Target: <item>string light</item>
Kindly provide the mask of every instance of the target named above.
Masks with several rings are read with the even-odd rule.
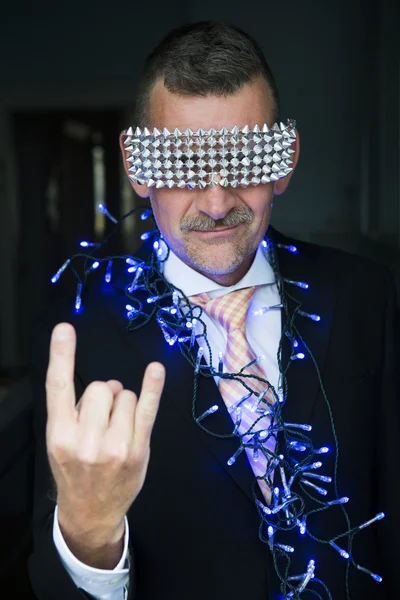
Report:
[[[223,353],[224,352],[220,351],[218,357],[218,373],[221,374],[223,373],[224,362],[223,361]]]
[[[308,564],[306,573],[300,575],[294,576],[289,576],[287,581],[300,581],[300,583],[296,590],[296,598],[299,598],[301,593],[306,589],[310,581],[314,580],[315,564],[315,560],[310,560]],[[294,598],[295,592],[292,591],[287,594],[286,598]]]
[[[330,483],[332,482],[332,478],[329,476],[320,475],[315,473],[309,473],[308,471],[304,471],[303,474],[304,478],[306,476],[309,478],[314,478],[325,483]]]
[[[248,394],[244,396],[238,401],[229,407],[228,406],[228,411],[230,414],[239,408],[241,404],[242,404],[248,400],[252,395],[252,392],[249,392]]]
[[[308,313],[304,311],[300,310],[297,310],[298,314],[305,317],[310,319],[316,322],[319,322],[321,319],[320,315]]]
[[[307,586],[309,582],[314,576],[315,566],[315,562],[314,560],[310,560],[307,567],[307,572],[303,582],[302,583],[297,590],[299,594],[302,593]]]
[[[345,550],[339,547],[335,542],[331,540],[329,543],[329,545],[337,551],[344,559],[348,560],[350,557],[349,553]]]
[[[280,404],[282,404],[284,403],[286,399],[285,398],[284,390],[281,388],[279,389],[278,389],[276,393],[277,399]]]
[[[382,512],[380,512],[373,518],[368,521],[357,527],[358,530],[361,530],[369,526],[375,522],[375,521],[383,519],[385,516],[386,515]]]
[[[305,282],[292,280],[286,279],[284,278],[283,280],[287,283],[293,285],[302,289],[309,289],[309,284]]]
[[[314,451],[315,454],[324,454],[329,453],[330,450],[329,447],[325,446],[319,449],[315,450]]]
[[[303,452],[307,451],[307,447],[294,440],[293,440],[289,442],[289,446],[294,450],[299,452]]]
[[[302,521],[298,521],[298,523],[300,535],[304,536],[305,535],[307,530],[305,520],[303,519]]]
[[[218,405],[214,405],[212,406],[198,417],[196,418],[196,422],[198,423],[208,416],[215,413],[218,409],[219,408]]]
[[[295,428],[301,429],[305,431],[310,431],[312,430],[312,426],[307,424],[286,423],[283,425],[288,429],[297,429]]]
[[[168,294],[164,294],[157,296],[149,296],[146,300],[146,301],[148,304],[152,304],[158,302],[163,299],[169,297],[167,296],[171,296],[171,293],[166,293]]]
[[[95,270],[99,267],[100,264],[99,261],[94,261],[90,267],[89,270],[89,272]]]
[[[335,499],[326,503],[327,506],[331,506],[341,504],[345,504],[349,502],[349,498],[347,497],[340,497],[342,498]]]
[[[252,366],[264,360],[265,360],[265,356],[261,355],[254,359],[246,365],[240,370],[240,374],[241,373],[247,370]]]
[[[295,551],[294,547],[278,543],[274,545],[276,546],[275,547],[279,548],[285,552],[289,553],[293,553]]]
[[[104,204],[100,203],[98,206],[98,209],[110,219],[113,223],[117,224],[118,222],[116,218],[112,216]]]
[[[242,418],[242,410],[239,406],[236,410],[236,417],[235,424],[233,432],[235,434],[237,433],[241,424]],[[257,450],[256,457],[256,461],[258,457],[258,449],[255,450]]]
[[[289,488],[287,482],[285,471],[283,466],[281,466],[279,467],[281,478],[282,484],[284,489],[284,493],[286,497],[287,498],[291,498],[291,493]]]
[[[82,300],[81,296],[82,290],[82,283],[79,282],[77,285],[77,289],[76,293],[75,302],[74,308],[76,313],[79,313],[82,307]]]
[[[81,247],[85,248],[92,247],[97,248],[101,246],[101,244],[100,243],[96,243],[85,241],[81,241],[80,244]]]
[[[357,564],[355,565],[357,569],[369,575],[376,581],[380,583],[384,580],[383,579],[380,575],[376,574],[365,568]]]
[[[254,413],[264,399],[270,388],[270,387],[269,383],[256,397],[255,401],[254,402],[251,406],[250,411]]]
[[[196,374],[199,372],[201,360],[203,356],[204,352],[204,349],[201,345],[198,350],[196,358],[195,373]]]
[[[290,252],[290,253],[297,254],[299,253],[299,251],[296,246],[292,245],[287,245],[279,243],[277,244],[276,244],[278,248],[281,248],[286,250]]]
[[[51,279],[52,284],[53,283],[56,283],[59,279],[60,277],[66,269],[70,264],[71,262],[71,258],[67,259],[56,273]]]
[[[291,356],[290,358],[292,361],[295,360],[303,360],[305,358],[305,354],[301,352]]]
[[[305,485],[309,486],[321,495],[327,495],[328,493],[328,491],[327,490],[316,485],[303,478],[302,477],[300,481]]]
[[[302,466],[297,468],[297,470],[302,471],[304,471],[310,469],[318,469],[322,467],[322,462],[318,461],[308,465]]]
[[[265,514],[269,516],[270,514],[271,516],[271,509],[267,506],[262,503],[262,502],[257,499],[256,498],[256,503],[262,511]]]
[[[262,315],[272,310],[275,310],[283,308],[283,304],[279,303],[281,304],[279,304],[268,306],[263,307],[259,309],[255,310],[253,314],[257,316],[260,315]]]
[[[284,333],[291,343],[293,348],[296,349],[299,347],[299,343],[297,339],[294,337],[286,330]]]
[[[268,544],[271,550],[273,549],[274,543],[274,539],[275,529],[271,525],[267,527],[268,539]]]
[[[228,459],[227,464],[228,466],[232,466],[236,461],[236,460],[242,451],[243,451],[243,447],[241,445],[232,456]]]
[[[149,208],[141,214],[141,220],[147,220],[147,219],[150,215],[152,213],[152,209],[150,208]]]
[[[111,282],[112,274],[112,267],[113,263],[112,259],[109,259],[106,270],[105,279],[106,283],[110,283]]]
[[[258,462],[259,454],[259,449],[257,445],[256,445],[253,450],[253,460],[254,462]],[[238,428],[235,430],[238,431]]]
[[[295,497],[288,497],[280,504],[278,504],[272,509],[270,511],[271,514],[276,514],[280,512],[280,511],[284,509],[290,504],[296,501],[297,498]]]
[[[332,483],[332,477],[312,472],[322,467],[322,461],[311,461],[313,455],[323,455],[329,453],[329,447],[325,446],[315,449],[306,434],[312,431],[312,426],[308,424],[284,422],[282,412],[286,399],[284,377],[280,382],[278,389],[273,389],[267,380],[261,393],[256,394],[251,391],[251,376],[245,379],[248,390],[235,404],[227,408],[234,424],[233,431],[239,442],[237,449],[226,462],[232,468],[244,449],[252,453],[255,462],[262,452],[267,462],[264,475],[260,478],[271,486],[271,477],[275,469],[279,469],[282,491],[277,487],[273,488],[271,506],[266,506],[259,501],[255,501],[266,527],[268,537],[267,542],[272,552],[284,552],[287,556],[295,551],[295,546],[280,543],[279,536],[281,529],[298,527],[300,537],[310,535],[315,542],[319,541],[307,528],[307,513],[303,514],[302,486],[306,486],[322,496],[326,496],[328,491],[309,480]],[[194,356],[186,353],[185,346],[192,348],[197,338],[204,338],[204,344],[211,350],[205,333],[196,336],[195,329],[204,325],[201,318],[202,310],[195,311],[186,298],[163,279],[160,269],[160,257],[162,253],[158,231],[144,233],[146,239],[154,236],[153,246],[154,254],[153,263],[145,263],[132,257],[108,257],[105,278],[106,283],[111,283],[113,260],[123,259],[128,266],[128,271],[135,274],[126,291],[130,298],[137,289],[148,291],[148,297],[141,301],[135,296],[136,307],[131,303],[125,305],[130,330],[141,323],[140,319],[147,318],[143,303],[151,308],[168,346],[178,344],[192,364],[195,378],[201,373],[205,347],[200,344]],[[286,598],[303,598],[303,593],[314,578],[315,560],[309,560],[306,573],[293,576],[287,570],[282,580],[299,582],[298,587],[286,594]],[[204,372],[214,377],[227,377],[241,381],[240,376],[255,363],[263,360],[265,356],[259,356],[235,374],[224,373],[223,353],[219,352],[217,369],[204,364]],[[244,433],[239,434],[243,406],[253,414],[255,421],[264,416],[271,416],[268,427],[257,431],[251,427]],[[334,538],[326,542],[343,558],[378,582],[383,581],[380,576],[355,563],[350,552],[338,546]],[[282,433],[285,440],[284,453],[277,455],[271,453],[267,446],[268,441]],[[346,504],[350,499],[346,496],[324,501],[307,496],[323,509]],[[216,435],[203,425],[204,420],[218,410],[218,405],[213,405],[193,420],[211,435]],[[263,240],[262,247],[266,249],[278,281],[279,276],[274,257],[274,245],[271,240]],[[345,533],[350,537],[384,517],[384,513],[378,513],[375,517]],[[299,347],[295,328],[291,327],[283,331],[293,349]],[[83,281],[78,281],[74,306],[76,312],[81,312]],[[286,303],[282,303],[260,308],[255,314],[263,314],[271,310],[280,309],[287,311]],[[52,283],[56,283],[75,257],[68,259],[51,279]],[[294,315],[300,315],[316,322],[322,320],[319,315],[296,309]],[[301,281],[285,279],[286,283],[308,290],[309,285]],[[294,255],[299,253],[297,246],[276,244]],[[264,397],[271,388],[276,402],[269,406]],[[81,248],[100,248],[103,244],[96,244],[83,240]],[[292,353],[291,362],[305,359],[304,352]],[[95,260],[86,271],[86,275],[100,266],[100,261]],[[304,453],[300,464],[290,456],[294,452]],[[115,223],[117,222],[102,204],[98,208]],[[300,482],[300,493],[295,492],[294,481]],[[164,301],[172,295],[172,304],[166,306]],[[143,220],[151,213],[151,208],[142,215]],[[158,284],[149,283],[154,275]],[[305,433],[295,434],[295,429]],[[282,301],[285,293],[282,286]],[[85,256],[93,261],[92,255]],[[254,394],[254,401],[249,401]],[[267,407],[261,406],[264,401]],[[196,394],[193,401],[195,406]]]
[[[139,266],[140,267],[137,267],[135,274],[135,276],[131,284],[127,289],[128,292],[131,293],[134,291],[137,284],[138,280],[141,275],[143,271],[143,268]]]

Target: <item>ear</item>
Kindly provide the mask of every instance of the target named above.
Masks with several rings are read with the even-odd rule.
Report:
[[[126,134],[123,130],[119,137],[119,142],[123,160],[123,164],[125,172],[129,179],[130,179],[130,175],[129,168],[131,167],[131,163],[127,161],[128,156],[129,158],[130,153],[126,151],[124,143],[126,138]],[[142,198],[146,198],[149,197],[149,191],[148,186],[144,184],[140,184],[137,182],[130,180],[135,193]]]
[[[273,191],[274,195],[280,195],[285,192],[289,184],[291,178],[297,165],[299,159],[300,149],[300,138],[298,130],[296,128],[296,138],[291,147],[295,152],[295,153],[291,155],[291,160],[294,162],[291,166],[293,170],[286,176],[280,179],[274,183]]]

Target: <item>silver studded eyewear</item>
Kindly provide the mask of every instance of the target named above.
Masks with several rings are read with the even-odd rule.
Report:
[[[236,126],[230,129],[223,127],[219,129],[212,128],[205,130],[200,128],[195,131],[188,129],[181,131],[177,127],[174,131],[143,128],[128,128],[125,132],[124,146],[127,153],[126,161],[131,164],[128,169],[130,179],[135,182],[158,188],[168,187],[189,188],[189,189],[221,186],[244,187],[272,182],[286,176],[293,170],[291,156],[295,152],[291,147],[296,138],[295,121],[289,119],[286,124],[276,122],[271,128],[266,125],[250,127],[246,126],[240,129]]]

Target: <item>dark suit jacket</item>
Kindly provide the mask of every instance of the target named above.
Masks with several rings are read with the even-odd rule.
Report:
[[[41,322],[35,345],[35,380],[37,453],[34,531],[35,549],[30,561],[30,577],[38,600],[77,600],[86,596],[77,589],[64,570],[52,540],[52,519],[55,503],[45,449],[45,406],[44,383],[52,325],[68,319],[77,329],[76,386],[78,398],[92,380],[119,379],[125,387],[139,392],[144,369],[150,361],[158,360],[166,365],[167,379],[152,437],[150,465],[143,489],[129,512],[131,548],[133,560],[129,597],[138,600],[230,600],[282,598],[268,548],[259,539],[259,518],[252,495],[253,474],[243,453],[231,468],[226,463],[237,447],[237,440],[214,438],[200,429],[192,419],[193,370],[176,346],[168,347],[155,320],[140,330],[128,332],[123,290],[93,282],[83,296],[84,311],[76,317],[71,299],[61,304]],[[288,285],[290,311],[300,301],[304,311],[322,315],[319,323],[297,315],[295,321],[316,360],[331,408],[341,454],[324,458],[324,474],[332,474],[337,457],[339,494],[349,496],[348,511],[352,526],[363,523],[383,510],[388,517],[363,531],[354,539],[354,555],[357,562],[385,578],[382,584],[351,568],[347,580],[352,600],[387,599],[397,597],[398,542],[400,538],[397,429],[399,421],[398,360],[399,340],[395,296],[390,276],[380,266],[338,251],[290,240],[271,230],[270,234],[278,243],[297,244],[299,255],[278,248],[279,267],[284,278],[309,282],[308,291]],[[304,361],[292,361],[287,374],[289,393],[284,410],[285,421],[312,424],[315,447],[334,444],[327,407],[312,359],[308,353]],[[316,559],[316,575],[328,585],[334,600],[346,599],[346,570],[348,563],[329,546],[300,538],[297,529],[285,539],[297,548],[292,557],[291,575],[304,573],[309,558]],[[231,433],[232,423],[212,378],[200,378],[197,415],[216,403],[221,408],[207,420],[207,427],[219,433]],[[315,536],[324,541],[348,529],[340,506],[311,516],[308,523]],[[282,349],[284,369],[290,362],[288,343]]]

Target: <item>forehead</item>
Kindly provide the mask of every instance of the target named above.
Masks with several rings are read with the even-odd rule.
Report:
[[[224,126],[230,129],[236,125],[241,128],[247,125],[251,127],[261,123],[273,124],[273,105],[268,87],[263,78],[259,78],[244,86],[235,95],[223,96],[186,96],[169,92],[160,80],[156,83],[151,93],[148,113],[150,122],[146,125],[150,128],[156,127],[161,130],[165,127],[171,131],[177,127],[182,130],[189,128],[196,131],[199,127],[206,129],[212,127],[219,129]]]

